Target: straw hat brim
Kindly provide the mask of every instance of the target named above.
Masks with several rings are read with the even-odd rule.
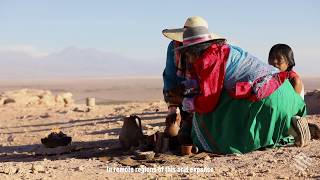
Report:
[[[164,29],[162,32],[163,35],[168,38],[172,40],[179,41],[179,42],[183,42],[183,33],[185,29],[186,28],[180,28],[176,29]],[[225,38],[221,36],[214,33],[210,33],[212,38],[212,40],[221,39],[225,39]]]
[[[218,39],[210,39],[206,41],[205,41],[198,43],[200,42],[191,43],[187,45],[181,46],[173,49],[173,51],[178,51],[186,48],[194,45],[203,43],[213,41]],[[222,37],[221,39],[223,39]]]

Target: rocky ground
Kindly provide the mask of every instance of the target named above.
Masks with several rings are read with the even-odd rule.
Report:
[[[163,101],[159,101],[105,105],[99,105],[89,108],[85,105],[69,103],[53,100],[50,95],[46,97],[56,104],[44,103],[34,103],[30,106],[25,103],[18,106],[11,103],[0,106],[0,179],[129,179],[166,179],[170,178],[199,179],[206,178],[227,179],[231,178],[238,179],[292,179],[309,178],[320,179],[320,140],[312,140],[310,145],[304,148],[286,147],[254,152],[242,155],[220,155],[205,153],[188,156],[182,156],[171,154],[164,154],[148,160],[137,160],[128,153],[122,152],[119,148],[118,139],[123,117],[131,114],[135,114],[141,117],[145,133],[151,134],[159,130],[163,130],[166,113],[166,106]],[[43,147],[39,140],[57,128],[73,138],[72,144],[68,147],[51,150]],[[308,115],[309,120],[320,125],[320,115]],[[32,94],[38,97],[37,102],[42,102],[38,94]]]

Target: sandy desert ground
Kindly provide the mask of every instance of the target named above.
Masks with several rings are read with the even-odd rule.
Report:
[[[34,105],[26,107],[17,106],[10,104],[0,107],[0,179],[133,179],[264,179],[320,179],[320,140],[312,140],[309,146],[301,148],[293,147],[286,147],[257,151],[242,155],[220,155],[205,153],[188,156],[182,156],[171,154],[162,155],[151,160],[136,160],[129,154],[118,149],[119,145],[118,140],[120,129],[123,123],[122,118],[131,114],[135,114],[141,117],[145,133],[151,134],[159,130],[163,130],[166,113],[166,105],[162,99],[162,84],[161,79],[147,78],[141,79],[129,78],[125,79],[115,78],[100,79],[42,80],[28,80],[12,81],[0,80],[0,92],[24,88],[39,89],[48,89],[54,93],[71,92],[76,103],[70,105]],[[58,128],[73,138],[72,144],[66,148],[47,149],[41,144],[40,139],[48,135],[53,128]],[[320,87],[320,78],[304,79],[306,90],[311,91]],[[98,105],[92,108],[85,107],[85,97],[95,97]],[[320,124],[320,114],[315,113],[307,116],[310,122]],[[320,95],[316,101],[320,103]],[[132,173],[127,171],[138,171]]]

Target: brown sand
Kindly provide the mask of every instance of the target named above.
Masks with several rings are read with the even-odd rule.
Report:
[[[170,155],[164,156],[161,160],[150,162],[138,162],[136,170],[157,170],[152,173],[126,173],[108,172],[108,170],[120,170],[114,168],[127,167],[118,163],[125,156],[108,150],[118,147],[118,134],[122,124],[121,117],[132,114],[136,114],[142,117],[145,132],[152,133],[159,129],[163,130],[166,107],[161,95],[161,79],[80,79],[77,80],[25,81],[15,82],[1,81],[0,91],[24,88],[49,89],[55,92],[72,92],[78,103],[84,103],[85,97],[96,97],[99,105],[87,112],[74,111],[75,106],[79,109],[86,109],[85,105],[77,104],[66,107],[30,107],[26,108],[16,107],[0,107],[0,179],[129,179],[153,179],[157,178],[164,179],[172,178],[177,179],[210,179],[214,178],[219,179],[239,178],[244,179],[279,179],[320,178],[320,140],[313,140],[309,146],[302,148],[288,147],[264,150],[241,155],[220,156],[211,154],[201,154],[197,156],[185,157]],[[60,155],[44,155],[45,151],[39,140],[49,134],[52,128],[59,128],[65,133],[73,137],[73,146],[68,152],[62,150]],[[320,125],[320,115],[307,116],[310,121]],[[190,172],[191,168],[201,168],[208,167],[207,172]],[[169,171],[178,170],[183,167],[185,172],[168,173]],[[161,167],[166,168],[161,173]]]

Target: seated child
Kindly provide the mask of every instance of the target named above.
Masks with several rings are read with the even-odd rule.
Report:
[[[281,71],[284,72],[284,71],[288,72],[287,77],[292,85],[295,91],[304,99],[304,86],[299,76],[296,72],[292,70],[295,65],[294,57],[292,49],[288,45],[284,44],[276,44],[270,49],[269,56],[268,60],[269,64],[277,68]],[[309,123],[309,127],[312,139],[320,139],[320,128],[319,126],[315,124]]]
[[[282,72],[286,71],[288,74],[287,76],[295,91],[304,99],[304,86],[301,79],[298,74],[294,71],[293,72],[293,68],[295,65],[294,57],[292,49],[288,45],[284,44],[276,44],[270,49],[269,56],[268,60],[269,64],[277,68]]]

